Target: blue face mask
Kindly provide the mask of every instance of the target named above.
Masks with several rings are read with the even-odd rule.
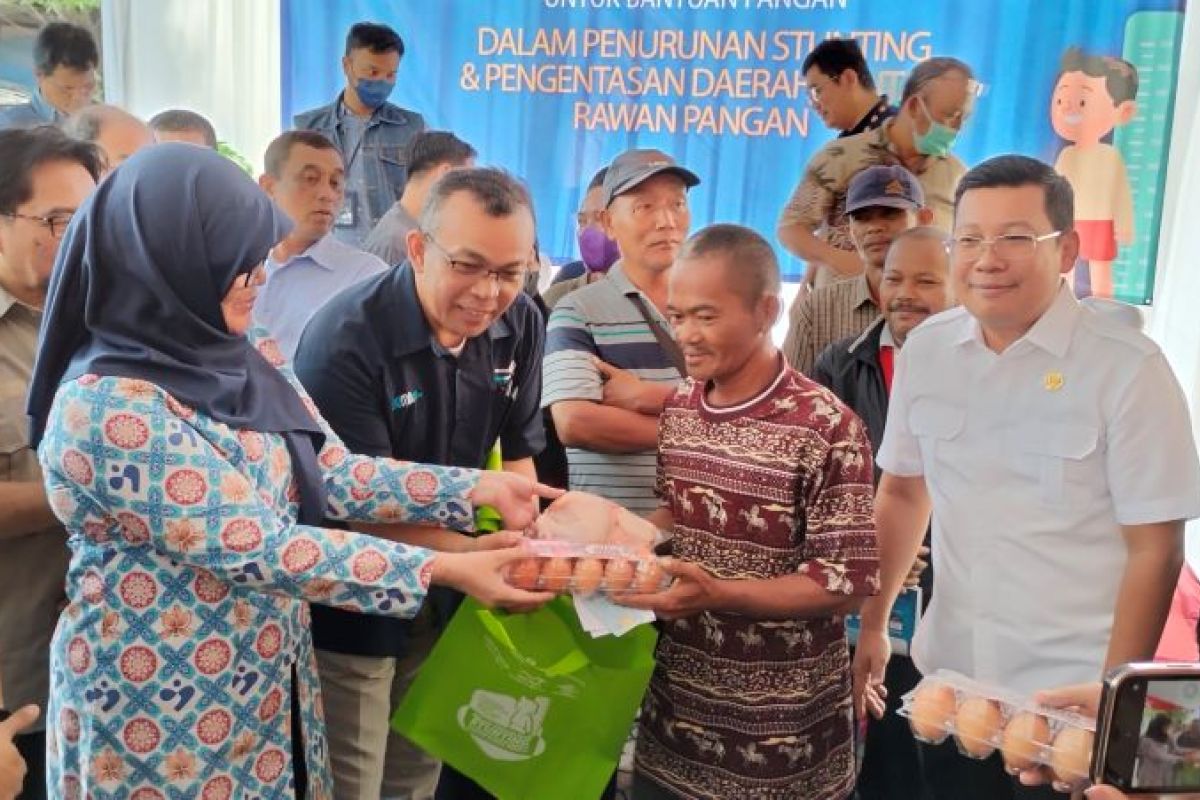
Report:
[[[917,97],[922,109],[929,123],[929,127],[925,133],[917,134],[914,130],[914,145],[918,152],[924,155],[936,157],[944,157],[949,155],[958,135],[958,131],[935,120],[930,113],[922,97]]]
[[[354,87],[356,93],[363,104],[372,109],[377,108],[387,101],[396,83],[383,79],[358,79]]]

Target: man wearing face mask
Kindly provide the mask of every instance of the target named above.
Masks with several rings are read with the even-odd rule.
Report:
[[[565,264],[556,276],[553,283],[541,296],[549,309],[553,309],[561,299],[571,292],[606,275],[609,269],[620,257],[618,246],[605,232],[601,217],[603,210],[603,184],[608,167],[603,167],[592,177],[577,215],[577,238],[581,260]]]
[[[412,138],[427,127],[424,118],[419,114],[387,102],[395,84],[398,68],[405,51],[404,42],[396,31],[386,25],[362,22],[352,25],[347,35],[342,66],[346,81],[345,89],[331,104],[296,115],[294,122],[296,129],[318,130],[337,145],[348,170],[345,200],[335,226],[335,235],[340,241],[358,246],[378,221],[402,194],[407,178],[406,154]]]
[[[849,179],[868,166],[900,164],[917,176],[924,190],[927,206],[933,211],[935,227],[950,230],[954,192],[966,166],[950,153],[958,134],[971,111],[977,86],[970,68],[959,59],[936,56],[914,67],[903,89],[899,113],[878,128],[830,142],[811,159],[799,184],[782,212],[777,231],[781,243],[795,255],[809,262],[805,282],[812,287],[861,274],[864,266],[850,239],[844,207]]]

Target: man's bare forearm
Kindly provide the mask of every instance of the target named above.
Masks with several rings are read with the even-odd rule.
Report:
[[[861,616],[863,629],[884,630],[893,605],[916,558],[930,519],[931,504],[923,477],[902,477],[884,473],[877,492],[875,506],[876,530],[880,560],[880,590],[878,595],[867,599],[862,607]]]

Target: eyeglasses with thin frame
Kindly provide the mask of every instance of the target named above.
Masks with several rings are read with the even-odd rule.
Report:
[[[1045,234],[1023,233],[1010,233],[992,237],[984,237],[972,234],[962,234],[952,237],[948,244],[949,253],[958,260],[965,262],[977,261],[988,247],[992,248],[997,258],[1004,260],[1017,261],[1031,258],[1035,253],[1037,247],[1041,242],[1054,239],[1062,235],[1064,231],[1056,230]]]
[[[73,217],[73,213],[55,214],[46,216],[28,215],[15,212],[2,214],[8,218],[22,219],[38,223],[49,231],[52,237],[59,238],[64,234]]]
[[[829,76],[822,72],[821,75],[826,78],[826,81],[820,84],[816,84],[809,82],[807,85],[807,93],[809,98],[813,101],[819,101],[822,94],[831,87],[839,84],[839,76]]]
[[[500,284],[509,287],[522,286],[528,271],[526,267],[495,268],[488,265],[463,261],[453,258],[446,249],[428,232],[422,232],[424,238],[438,250],[446,260],[452,271],[464,278],[475,281],[486,276],[496,278]]]

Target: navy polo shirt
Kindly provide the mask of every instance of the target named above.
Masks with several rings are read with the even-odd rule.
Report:
[[[296,373],[334,431],[353,453],[444,465],[481,468],[498,437],[505,461],[536,456],[546,445],[540,407],[544,322],[534,303],[523,292],[484,334],[467,340],[457,357],[436,341],[417,299],[414,270],[406,263],[354,285],[336,295],[312,317],[301,336],[294,363]],[[402,656],[406,620],[358,614],[315,605],[312,609],[314,642],[320,649],[370,656]]]

